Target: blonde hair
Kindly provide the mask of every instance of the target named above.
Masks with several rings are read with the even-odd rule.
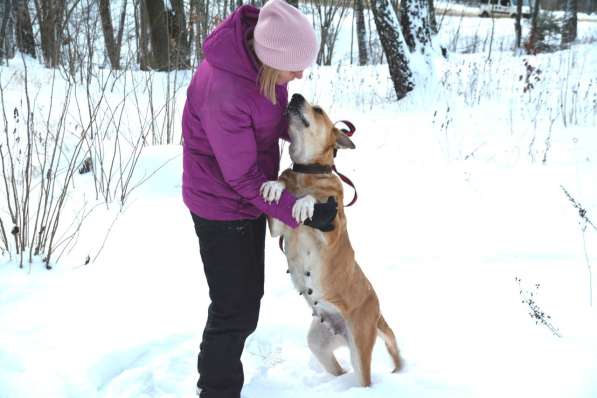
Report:
[[[259,68],[258,80],[260,92],[263,95],[268,99],[275,105],[277,103],[276,94],[276,84],[280,71],[266,65],[261,62],[255,52],[254,47],[254,39],[250,39],[248,42],[249,48]]]
[[[261,65],[259,76],[259,83],[260,93],[270,100],[274,105],[277,103],[276,94],[276,84],[280,71],[276,69],[270,67],[264,64]]]

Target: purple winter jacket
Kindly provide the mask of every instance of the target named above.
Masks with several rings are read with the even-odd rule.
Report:
[[[286,86],[276,86],[277,104],[273,104],[258,91],[258,71],[254,57],[247,47],[247,40],[251,38],[260,10],[248,4],[240,7],[216,28],[206,39],[203,48],[205,58],[195,73],[187,90],[187,97],[182,117],[183,145],[183,177],[182,190],[184,202],[191,211],[201,217],[213,220],[229,220],[254,219],[263,213],[276,218],[294,228],[298,225],[292,216],[292,208],[297,199],[285,189],[278,204],[268,204],[260,196],[259,190],[263,182],[278,179],[280,155],[278,140],[287,136],[287,121],[283,115],[288,95]]]

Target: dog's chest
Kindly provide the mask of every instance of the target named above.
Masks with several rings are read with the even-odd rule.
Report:
[[[301,226],[288,235],[285,240],[285,248],[288,264],[288,269],[293,283],[295,287],[311,306],[323,297],[325,287],[322,283],[322,278],[324,270],[324,265],[320,253],[321,244],[320,237],[320,232],[312,230],[306,226]]]
[[[308,229],[309,233],[301,233],[301,228],[310,228],[308,227],[299,227],[299,229],[294,231],[287,239],[286,248],[290,276],[295,287],[304,298],[312,311],[312,315],[328,328],[334,334],[338,334],[347,337],[347,331],[345,322],[339,310],[325,299],[325,286],[322,282],[322,277],[325,271],[325,265],[322,260],[318,248],[322,246],[318,238],[319,233],[313,234]]]

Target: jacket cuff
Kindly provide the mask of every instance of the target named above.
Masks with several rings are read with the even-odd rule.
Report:
[[[277,214],[277,218],[293,229],[298,227],[300,225],[292,216],[292,211],[293,207],[296,202],[296,198],[290,193],[285,189],[282,193],[280,200],[278,203]]]

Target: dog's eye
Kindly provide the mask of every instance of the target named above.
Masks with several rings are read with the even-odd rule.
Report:
[[[319,107],[315,106],[314,108],[313,106],[313,109],[316,113],[321,114],[323,114],[323,110]]]

